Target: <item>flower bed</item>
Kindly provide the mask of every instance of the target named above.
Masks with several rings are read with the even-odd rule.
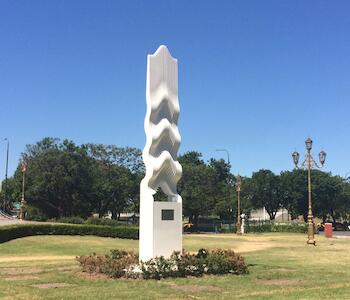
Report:
[[[225,250],[219,249],[209,251],[201,248],[196,254],[174,252],[169,258],[157,257],[148,261],[139,263],[138,256],[133,252],[129,252],[121,250],[112,250],[109,255],[98,255],[94,254],[86,256],[81,256],[77,258],[84,272],[95,274],[102,273],[114,278],[122,278],[160,279],[171,277],[183,277],[192,276],[199,277],[208,274],[234,274],[238,275],[248,273],[248,269],[243,257],[231,250]]]

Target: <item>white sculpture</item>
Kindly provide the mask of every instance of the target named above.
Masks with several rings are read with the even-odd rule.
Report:
[[[146,100],[147,108],[144,125],[146,136],[146,144],[142,154],[146,169],[146,174],[140,185],[140,230],[139,253],[140,260],[145,261],[157,256],[169,257],[173,251],[182,251],[182,198],[177,192],[177,184],[182,174],[182,168],[177,159],[177,154],[181,138],[177,126],[179,114],[178,87],[178,75],[177,60],[172,57],[167,47],[162,45],[153,55],[148,55],[147,62]],[[153,196],[159,188],[168,196],[168,201],[163,202],[155,201]]]
[[[245,218],[246,216],[243,212],[240,216],[242,220],[241,223],[241,234],[244,234],[245,232]]]

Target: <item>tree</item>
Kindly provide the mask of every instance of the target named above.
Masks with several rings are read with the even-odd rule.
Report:
[[[95,181],[94,190],[96,191],[97,211],[101,217],[110,211],[112,215],[112,219],[119,219],[121,213],[127,210],[133,203],[133,199],[137,193],[135,186],[136,175],[131,173],[129,169],[121,166],[111,165],[105,165],[99,162],[98,167],[95,171]]]
[[[313,215],[321,217],[325,222],[330,216],[334,221],[339,217],[343,215],[347,210],[346,206],[350,198],[347,193],[347,186],[345,181],[339,176],[333,176],[329,173],[322,172],[318,170],[311,170],[312,201]],[[304,220],[307,220],[308,208],[308,177],[306,170],[295,170],[291,172],[287,171],[280,174],[281,182],[282,200],[283,206],[287,208],[293,217],[303,214]]]
[[[215,182],[215,175],[214,170],[206,165],[201,158],[201,154],[197,152],[192,151],[186,153],[178,158],[183,168],[183,174],[181,180],[179,181],[178,188],[180,194],[183,200],[183,211],[184,215],[189,217],[189,221],[194,224],[194,228],[198,228],[198,219],[199,215],[206,215],[214,208],[214,200],[213,193]]]
[[[124,167],[128,169],[133,173],[143,174],[145,170],[144,165],[142,159],[142,154],[141,150],[137,148],[127,147],[118,147],[114,145],[92,144],[83,144],[81,147],[86,150],[89,156],[93,158],[106,164],[112,164]]]
[[[307,171],[298,169],[294,169],[296,170],[282,172],[280,176],[281,192],[281,198],[282,206],[288,210],[291,215],[293,219],[298,217],[299,215],[303,215],[305,221],[307,219],[308,209],[308,200],[307,177]]]
[[[124,211],[131,211],[135,213],[139,211],[139,189],[140,183],[144,175],[144,166],[140,149],[129,147],[121,148],[113,145],[91,144],[87,144],[80,146],[87,151],[88,155],[98,163],[98,169],[96,170],[95,181],[98,202],[97,211],[101,217],[109,211],[112,211],[112,218],[119,218],[120,213]]]
[[[236,194],[234,190],[234,186],[235,178],[230,172],[231,165],[222,159],[219,160],[210,159],[209,164],[209,168],[211,168],[214,173],[214,180],[213,189],[211,193],[214,199],[214,203],[213,213],[219,216],[223,220],[229,220],[234,218],[235,214],[235,210]]]
[[[32,205],[40,209],[48,218],[56,218],[76,215],[86,217],[90,215],[94,198],[92,172],[95,166],[94,161],[90,158],[80,152],[78,148],[71,148],[75,145],[71,143],[65,143],[61,149],[56,148],[48,149],[43,152],[39,152],[29,160],[27,172],[26,198],[28,205]]]
[[[28,158],[26,199],[29,205],[35,207],[45,216],[51,218],[57,218],[74,215],[85,217],[89,216],[92,212],[98,212],[100,217],[110,211],[113,218],[118,218],[121,212],[131,209],[138,210],[139,186],[140,181],[143,176],[143,164],[141,160],[141,151],[135,148],[120,148],[113,145],[99,145],[89,144],[78,146],[73,142],[69,140],[60,141],[59,139],[47,137],[33,145],[27,145],[25,153]]]
[[[20,202],[21,192],[21,184],[20,177],[18,176],[13,176],[8,178],[7,183],[7,201],[5,209],[5,211],[9,213],[15,206],[17,204]],[[3,188],[0,193],[0,199],[4,199],[5,197]],[[3,183],[0,183],[3,187],[5,181],[1,182]]]
[[[281,193],[280,186],[279,177],[275,175],[272,171],[262,169],[257,172],[253,173],[251,184],[251,202],[255,208],[260,208],[264,207],[269,215],[271,221],[275,218],[277,212],[281,206]]]
[[[343,181],[341,177],[337,176],[333,176],[329,173],[325,173],[320,171],[315,171],[313,175],[313,199],[314,214],[321,216],[324,222],[330,215],[334,222],[341,216],[341,209],[344,205],[345,198],[343,196]]]

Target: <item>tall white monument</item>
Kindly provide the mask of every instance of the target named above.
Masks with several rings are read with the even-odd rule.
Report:
[[[146,174],[140,185],[140,229],[139,252],[140,260],[145,261],[158,256],[169,257],[173,251],[182,251],[182,198],[177,192],[177,184],[182,174],[182,168],[177,159],[177,153],[181,139],[177,126],[179,114],[178,85],[178,71],[177,60],[172,57],[166,46],[161,45],[153,55],[148,55],[147,62],[146,100],[147,108],[144,125],[146,136],[146,144],[142,154],[146,169]],[[154,197],[159,187],[168,197],[167,202],[154,201]]]

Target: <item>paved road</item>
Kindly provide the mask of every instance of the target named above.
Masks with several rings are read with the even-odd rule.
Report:
[[[39,224],[44,222],[28,221],[22,221],[16,218],[12,219],[10,219],[0,218],[0,226],[6,225],[19,224],[31,223],[35,223]]]
[[[10,219],[0,218],[0,226],[4,225],[19,224],[26,223],[26,221],[22,221],[18,219]]]
[[[346,237],[350,238],[350,231],[333,231],[333,236],[338,237]]]

